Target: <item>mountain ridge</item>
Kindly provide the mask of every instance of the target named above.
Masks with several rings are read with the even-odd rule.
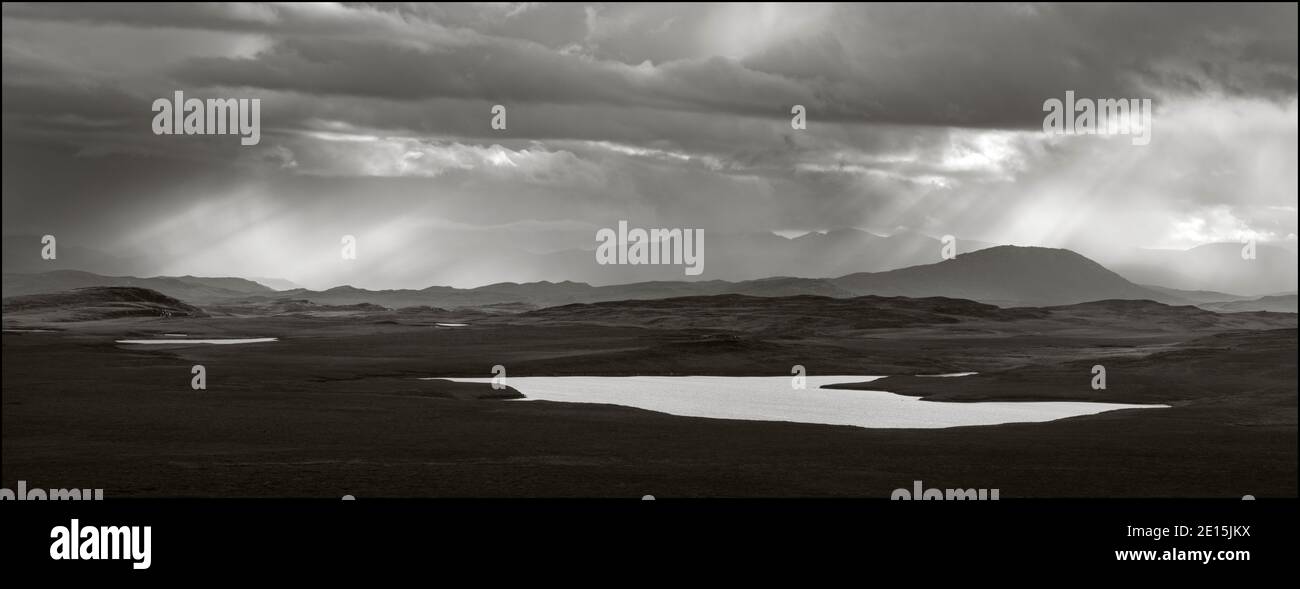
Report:
[[[390,308],[421,306],[451,308],[523,303],[535,307],[594,302],[735,294],[770,297],[812,295],[846,298],[869,295],[966,299],[1005,307],[1062,305],[1095,300],[1117,299],[1150,300],[1169,304],[1188,305],[1196,302],[1165,289],[1159,290],[1134,284],[1096,262],[1070,250],[1019,246],[997,246],[958,255],[950,260],[876,273],[854,273],[835,278],[807,278],[780,276],[735,282],[720,280],[684,281],[649,281],[600,286],[574,281],[515,283],[497,283],[469,289],[433,285],[422,289],[369,290],[345,284],[318,291],[302,288],[278,291],[242,278],[162,277],[105,277],[73,270],[36,274],[4,275],[4,297],[90,286],[135,286],[153,289],[178,299],[201,305],[238,301],[258,302],[300,299],[327,305],[375,304]]]

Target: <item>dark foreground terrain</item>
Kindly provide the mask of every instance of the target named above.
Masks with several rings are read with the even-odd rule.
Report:
[[[881,498],[919,478],[928,487],[996,488],[1009,497],[1294,497],[1297,492],[1296,315],[1272,313],[1225,314],[1140,301],[1106,301],[1065,307],[1005,309],[954,299],[784,297],[727,296],[553,307],[519,314],[426,308],[391,311],[371,306],[333,307],[299,304],[204,309],[205,314],[155,316],[168,300],[149,300],[149,313],[124,313],[117,302],[99,316],[65,312],[64,301],[6,303],[3,343],[3,484],[46,488],[103,487],[108,496],[524,496],[840,496]],[[850,427],[678,417],[616,406],[507,401],[518,393],[419,377],[489,376],[495,364],[506,365],[510,376],[656,374],[787,375],[795,363],[815,374],[892,375],[867,387],[947,401],[1058,400],[1166,403],[1172,408],[1117,411],[1047,423],[923,430],[875,430]],[[116,339],[157,337],[168,332],[200,337],[278,337],[276,342],[219,346],[145,346],[114,343]],[[192,364],[207,367],[207,391],[190,390]],[[1107,367],[1107,390],[1090,388],[1094,364]],[[915,378],[909,375],[977,371],[962,378]]]

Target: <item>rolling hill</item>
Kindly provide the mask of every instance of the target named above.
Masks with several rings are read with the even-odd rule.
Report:
[[[200,309],[151,289],[133,287],[90,287],[55,293],[47,293],[4,298],[3,309],[6,324],[12,321],[24,323],[43,323],[77,321],[92,321],[130,317],[202,317],[207,315]]]
[[[1233,313],[1263,311],[1285,313],[1297,313],[1297,294],[1260,297],[1256,299],[1228,301],[1201,304],[1200,307],[1220,313]]]
[[[421,306],[455,308],[521,304],[521,310],[577,303],[734,294],[767,297],[810,295],[847,299],[866,295],[919,298],[940,297],[971,300],[1001,306],[1053,306],[1100,300],[1149,300],[1182,306],[1194,303],[1170,290],[1139,286],[1085,257],[1068,250],[1032,247],[996,246],[956,256],[953,260],[876,273],[856,273],[832,279],[779,277],[734,282],[719,280],[691,281],[653,281],[603,286],[571,281],[556,282],[498,283],[470,289],[436,286],[420,289],[370,290],[346,285],[320,291],[299,288],[280,291],[241,278],[157,277],[153,278],[107,277],[83,272],[60,271],[37,274],[5,274],[4,297],[92,286],[125,286],[149,288],[196,305],[237,302],[270,303],[286,300],[303,300],[322,305],[372,304],[390,308]]]
[[[191,276],[142,278],[127,276],[105,276],[77,270],[58,270],[35,274],[19,274],[7,273],[3,275],[3,298],[33,294],[57,292],[89,287],[129,287],[150,289],[193,304],[204,304],[256,295],[267,295],[276,293],[273,289],[247,279],[230,277],[201,277]]]

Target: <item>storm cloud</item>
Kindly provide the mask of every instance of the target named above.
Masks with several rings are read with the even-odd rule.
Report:
[[[854,227],[887,235],[904,229],[992,242],[1071,247],[1103,258],[1138,248],[1185,248],[1247,236],[1295,249],[1297,227],[1297,10],[1293,5],[1033,5],[385,4],[5,4],[3,8],[4,235],[56,234],[68,242],[138,261],[142,272],[283,277],[311,286],[423,287],[433,283],[469,286],[513,278],[529,255],[593,247],[593,231],[625,219],[638,226],[699,227],[714,235],[815,231]],[[222,138],[153,135],[151,102],[179,90],[193,97],[261,99],[262,142],[250,148]],[[1043,135],[1043,102],[1070,92],[1094,98],[1152,98],[1152,143],[1135,146],[1120,137]],[[339,235],[356,235],[370,261],[364,272],[336,264]],[[807,108],[808,129],[791,129],[793,105]],[[507,129],[491,128],[491,107],[507,107]]]

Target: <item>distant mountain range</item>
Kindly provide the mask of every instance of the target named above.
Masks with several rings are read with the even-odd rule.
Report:
[[[868,295],[917,298],[942,297],[966,299],[1004,307],[1026,306],[1047,307],[1103,300],[1148,300],[1174,305],[1218,305],[1217,310],[1286,310],[1288,300],[1253,300],[1231,294],[1141,286],[1070,250],[1033,247],[997,246],[962,254],[950,260],[882,272],[849,274],[836,278],[808,278],[780,277],[741,281],[652,281],[603,286],[574,282],[501,283],[470,289],[435,286],[422,289],[373,290],[344,286],[318,291],[300,288],[278,291],[253,281],[238,278],[166,277],[143,278],[102,276],[85,272],[59,271],[36,274],[4,274],[4,297],[61,291],[90,286],[115,286],[148,288],[189,303],[199,305],[277,303],[304,301],[322,305],[376,305],[391,308],[423,306],[453,308],[522,305],[523,309],[569,304],[624,300],[644,300],[691,296],[738,295],[773,297],[808,295],[848,298]],[[1289,308],[1294,312],[1295,297],[1291,295]]]
[[[788,238],[768,232],[733,234],[709,234],[706,239],[706,275],[711,279],[737,282],[775,276],[811,278],[828,278],[858,272],[878,272],[941,261],[942,241],[916,231],[901,231],[884,236],[853,228],[845,228],[822,232],[811,232],[795,238]],[[682,281],[685,277],[680,266],[595,265],[594,251],[575,249],[527,256],[523,273],[511,276],[530,276],[537,280],[565,280],[600,285],[614,285],[642,281]],[[991,247],[997,244],[958,238],[955,244],[957,253],[967,253]],[[501,265],[510,266],[509,260],[496,260]]]
[[[3,297],[8,298],[14,296],[65,291],[89,287],[128,287],[147,288],[190,303],[201,305],[259,295],[272,295],[276,291],[262,284],[241,278],[227,277],[214,278],[189,276],[140,278],[128,276],[105,276],[88,272],[72,270],[57,270],[35,274],[4,273],[3,278]]]
[[[1201,307],[1215,312],[1228,313],[1263,311],[1290,313],[1297,313],[1297,294],[1267,296],[1256,299],[1220,302],[1201,304]]]
[[[941,261],[942,241],[916,231],[900,231],[886,237],[851,227],[823,232],[812,232],[793,239],[767,232],[733,233],[710,233],[706,242],[708,278],[733,281],[756,279],[770,276],[829,277],[864,271],[881,271]],[[487,270],[516,282],[571,281],[603,286],[641,281],[680,281],[686,278],[680,266],[651,266],[599,265],[594,262],[594,249],[571,249],[542,253],[522,251],[513,243],[478,243],[475,256],[430,272],[425,283],[452,282],[465,275],[482,276]],[[29,273],[56,270],[78,270],[117,276],[149,275],[146,261],[119,257],[60,241],[57,260],[40,259],[41,238],[37,235],[4,236],[4,273]],[[418,269],[426,267],[419,246],[392,253],[392,267],[413,269],[412,280],[421,281]],[[996,245],[973,240],[957,239],[957,253],[969,252]],[[254,279],[279,291],[298,287],[281,279]]]
[[[1227,292],[1243,295],[1260,296],[1297,292],[1297,253],[1286,248],[1262,244],[1256,245],[1253,259],[1242,259],[1243,244],[1215,243],[1184,250],[1139,250],[1129,259],[1111,266],[1117,273],[1134,282],[1190,291],[1203,290]]]
[[[522,251],[513,243],[476,244],[475,255],[451,264],[431,268],[422,260],[420,247],[405,248],[386,263],[392,268],[402,268],[406,282],[417,284],[444,284],[498,278],[516,283],[581,283],[594,286],[616,286],[649,282],[757,282],[773,276],[813,279],[827,279],[865,273],[875,274],[941,262],[942,241],[933,237],[906,229],[885,237],[851,227],[787,238],[768,232],[707,234],[704,276],[688,278],[680,265],[596,265],[592,249],[573,249],[544,253]],[[1297,292],[1297,254],[1285,245],[1257,244],[1254,259],[1242,260],[1242,244],[1217,242],[1185,250],[1139,250],[1096,260],[1132,283],[1194,302],[1215,302]],[[3,272],[7,274],[39,273],[54,270],[77,270],[105,276],[150,276],[149,264],[142,260],[118,257],[61,241],[57,260],[40,259],[40,235],[4,236]],[[961,256],[990,248],[997,244],[957,238],[956,252]],[[291,291],[302,287],[282,278],[249,278],[276,291]],[[897,279],[919,280],[918,274]],[[482,288],[499,290],[493,285]]]

